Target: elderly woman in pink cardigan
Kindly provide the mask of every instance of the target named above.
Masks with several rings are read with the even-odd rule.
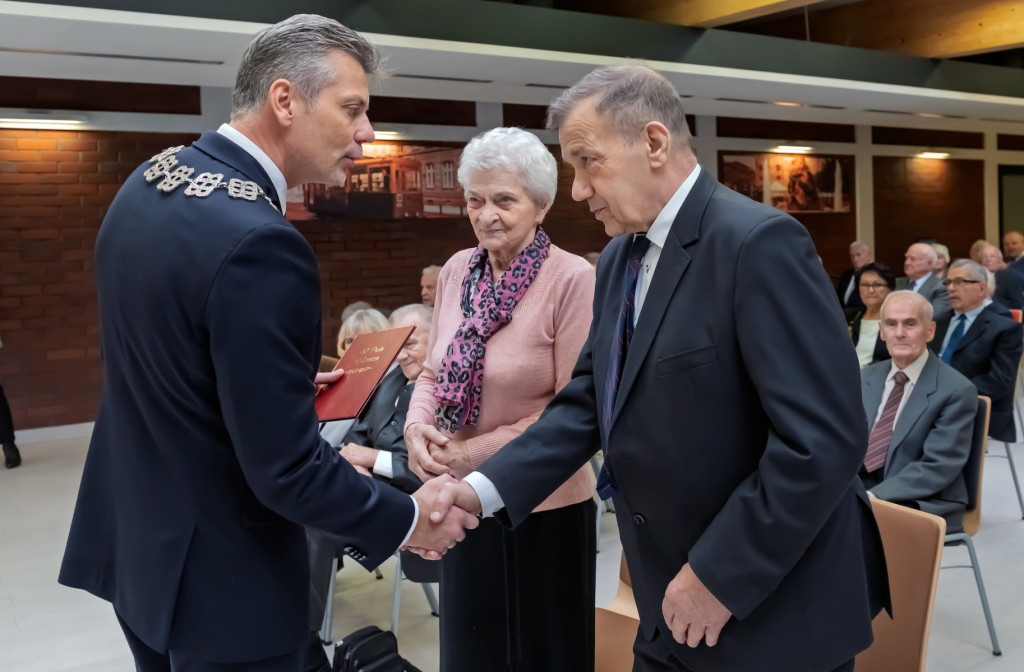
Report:
[[[589,262],[554,245],[540,226],[553,201],[557,183],[557,163],[536,136],[517,128],[497,128],[477,136],[465,148],[457,171],[479,246],[456,253],[445,265],[438,278],[433,325],[426,362],[410,402],[405,431],[411,466],[426,479],[442,472],[464,477],[535,421],[550,400],[568,381],[591,324],[595,274]],[[593,476],[587,466],[574,474],[513,531],[488,518],[443,558],[441,584],[441,672],[584,672],[593,671],[596,531]]]

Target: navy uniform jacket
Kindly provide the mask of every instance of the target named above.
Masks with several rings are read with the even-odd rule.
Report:
[[[700,174],[673,223],[646,296],[625,363],[604,448],[617,485],[615,511],[640,616],[640,635],[649,641],[657,631],[684,666],[696,672],[816,672],[835,669],[871,643],[871,619],[888,600],[887,577],[878,529],[858,472],[865,455],[868,431],[860,396],[859,366],[837,300],[806,230],[791,217],[731,192],[705,171]],[[550,403],[538,421],[483,464],[479,471],[493,482],[506,507],[501,516],[516,524],[587,460],[602,441],[599,421],[631,237],[622,236],[609,243],[599,261],[592,328],[569,383]],[[715,647],[677,645],[661,613],[666,587],[686,563],[733,614]]]
[[[108,600],[137,636],[156,651],[179,650],[213,661],[240,662],[271,657],[298,649],[308,636],[308,568],[304,525],[324,531],[338,547],[369,568],[393,555],[411,526],[415,506],[409,496],[359,475],[318,435],[313,382],[321,352],[321,305],[317,261],[309,244],[267,199],[243,200],[217,188],[206,197],[187,196],[185,183],[166,194],[145,178],[146,163],[131,175],[113,201],[97,237],[95,262],[104,364],[104,387],[59,580]],[[257,183],[265,193],[275,195],[271,181],[255,159],[223,135],[208,133],[175,155],[179,164],[194,168],[193,179],[206,172]]]

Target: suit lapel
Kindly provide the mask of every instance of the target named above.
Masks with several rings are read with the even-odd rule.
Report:
[[[885,380],[892,365],[887,361],[884,365],[873,365],[865,374],[862,387],[862,401],[869,424],[869,431],[873,426],[884,390]]]
[[[937,354],[941,353],[943,343],[953,314],[952,311],[948,312],[940,316],[935,320],[936,324],[936,330],[934,338],[929,344],[931,350]]]
[[[986,310],[982,310],[972,323],[970,327],[966,332],[954,352],[960,351],[967,345],[977,339],[987,328],[990,318]]]
[[[646,295],[625,361],[612,415],[612,425],[618,416],[644,362],[664,317],[670,302],[692,258],[685,248],[699,239],[701,221],[708,202],[718,183],[707,171],[702,170],[675,219],[662,251],[650,286]]]

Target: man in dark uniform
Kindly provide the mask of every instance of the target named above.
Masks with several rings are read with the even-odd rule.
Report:
[[[134,172],[114,199],[95,244],[105,383],[60,576],[62,584],[86,590],[112,603],[140,670],[297,670],[308,634],[308,569],[303,526],[319,529],[356,561],[371,569],[408,543],[436,559],[477,522],[462,511],[434,525],[427,520],[431,483],[413,497],[361,476],[319,437],[313,403],[314,381],[321,352],[321,305],[317,263],[310,245],[282,215],[286,186],[311,182],[339,184],[374,134],[367,117],[367,77],[380,62],[376,50],[354,31],[321,16],[298,15],[258,33],[244,54],[233,93],[232,121],[189,146],[166,149]]]

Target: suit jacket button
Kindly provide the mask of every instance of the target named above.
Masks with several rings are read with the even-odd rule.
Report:
[[[641,527],[645,526],[646,522],[645,517],[641,514],[638,513],[633,515],[633,521],[636,526]]]

